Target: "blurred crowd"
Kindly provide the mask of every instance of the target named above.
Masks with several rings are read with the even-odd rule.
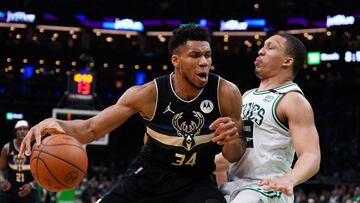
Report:
[[[360,203],[360,184],[349,184],[332,182],[326,183],[318,183],[310,182],[297,186],[295,189],[295,203]],[[109,191],[121,173],[111,172],[114,169],[103,166],[91,166],[87,176],[78,187],[73,190],[73,203],[94,203],[108,191]],[[60,203],[66,201],[59,201],[60,193],[41,190],[40,194],[39,203]],[[67,199],[67,203],[72,202]]]

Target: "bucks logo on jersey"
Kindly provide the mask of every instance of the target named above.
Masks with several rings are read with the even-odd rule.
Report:
[[[23,167],[25,162],[25,158],[19,158],[18,155],[13,155],[12,160],[14,162],[10,163],[9,162],[9,167],[14,170],[22,172],[20,171],[24,170]]]
[[[195,136],[199,135],[204,124],[204,116],[199,112],[193,111],[194,119],[190,120],[190,122],[185,121],[181,121],[183,113],[183,112],[176,114],[172,119],[172,124],[175,129],[176,129],[177,133],[177,135],[183,137],[184,139],[182,144],[184,148],[188,150],[189,152],[196,144],[194,138]]]

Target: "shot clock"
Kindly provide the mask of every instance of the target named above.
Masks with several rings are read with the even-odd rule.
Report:
[[[93,72],[82,73],[75,71],[69,75],[68,82],[68,91],[69,97],[73,98],[74,99],[92,99],[93,93],[94,95],[95,80],[95,76]]]

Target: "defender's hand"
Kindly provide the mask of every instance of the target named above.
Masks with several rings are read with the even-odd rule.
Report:
[[[284,193],[284,194],[289,196],[293,195],[293,184],[292,184],[288,181],[284,180],[280,178],[279,179],[271,180],[262,180],[259,185],[259,186],[265,190],[272,190]]]

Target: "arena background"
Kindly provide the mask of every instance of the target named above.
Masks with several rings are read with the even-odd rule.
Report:
[[[354,197],[360,199],[360,174],[359,143],[360,105],[357,97],[360,91],[360,2],[356,0],[333,1],[307,0],[272,1],[256,0],[232,1],[228,0],[216,1],[195,0],[172,1],[156,0],[150,1],[134,0],[130,1],[90,0],[59,1],[0,0],[0,142],[1,146],[14,137],[12,129],[16,119],[22,117],[34,124],[52,115],[53,109],[77,109],[89,111],[101,110],[114,103],[128,87],[150,81],[157,76],[171,72],[172,68],[167,51],[167,41],[172,30],[181,24],[194,22],[209,29],[213,36],[213,71],[236,84],[242,92],[257,86],[258,80],[253,73],[253,62],[259,48],[266,37],[273,32],[282,31],[294,34],[305,43],[309,56],[304,68],[294,81],[302,87],[314,110],[316,122],[320,137],[322,157],[320,173],[296,188],[297,202],[343,202]],[[83,202],[90,202],[105,191],[123,171],[141,147],[143,138],[144,128],[138,116],[134,116],[121,127],[110,133],[107,145],[87,145],[90,163],[88,175],[79,189],[77,194]],[[92,83],[78,89],[79,81],[74,80],[74,73],[89,74],[94,78]],[[239,28],[246,22],[247,30],[227,30],[221,26],[221,21]],[[85,117],[86,115],[73,114],[71,119]],[[121,28],[124,19],[127,19],[125,29]],[[143,26],[143,30],[131,30],[139,27],[139,23]],[[61,118],[70,119],[69,114],[63,114]]]

